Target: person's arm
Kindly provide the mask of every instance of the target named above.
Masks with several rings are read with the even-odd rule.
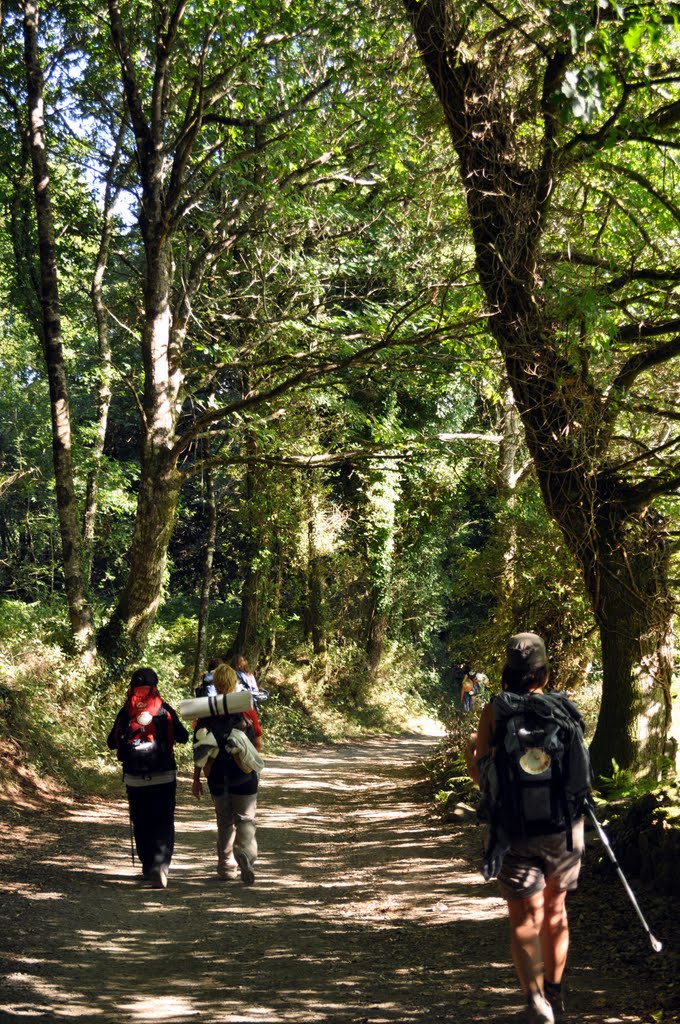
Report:
[[[471,734],[466,746],[464,754],[470,777],[475,784],[479,784],[479,761],[489,753],[493,747],[494,720],[491,702],[487,703],[482,710],[477,732]]]
[[[173,725],[173,734],[175,742],[182,744],[186,743],[189,738],[189,734],[186,728],[179,718],[177,711],[169,705],[166,706],[171,716]]]
[[[107,738],[107,747],[112,750],[117,749],[119,733],[119,725],[124,709],[120,710],[117,715],[113,726]]]

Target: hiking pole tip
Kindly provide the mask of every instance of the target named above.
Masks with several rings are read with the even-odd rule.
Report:
[[[592,802],[588,800],[585,805],[588,812],[603,845],[619,877],[643,927],[649,938],[653,951],[658,953],[662,951],[664,945],[652,933],[632,890],[620,866],[606,834],[596,815]]]

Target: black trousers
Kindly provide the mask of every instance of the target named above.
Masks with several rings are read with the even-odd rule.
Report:
[[[148,874],[152,868],[163,864],[169,867],[174,847],[174,816],[176,801],[176,781],[173,782],[139,787],[126,786],[134,833],[136,850],[144,873]]]

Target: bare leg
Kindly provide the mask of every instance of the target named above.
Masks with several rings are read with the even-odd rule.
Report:
[[[526,995],[543,992],[543,976],[544,968],[541,947],[541,933],[544,921],[544,894],[541,892],[524,899],[508,899],[507,903],[510,922],[511,947],[513,960],[521,987]]]
[[[564,973],[569,945],[569,932],[566,905],[566,892],[554,889],[548,881],[544,894],[544,916],[540,936],[543,953],[545,977],[555,984],[560,984]]]

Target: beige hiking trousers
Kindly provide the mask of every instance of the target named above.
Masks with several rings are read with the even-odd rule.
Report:
[[[252,866],[257,858],[256,821],[257,793],[244,795],[226,792],[222,795],[213,795],[218,831],[217,842],[218,874],[227,875],[236,872],[237,868],[236,854],[243,852]]]

